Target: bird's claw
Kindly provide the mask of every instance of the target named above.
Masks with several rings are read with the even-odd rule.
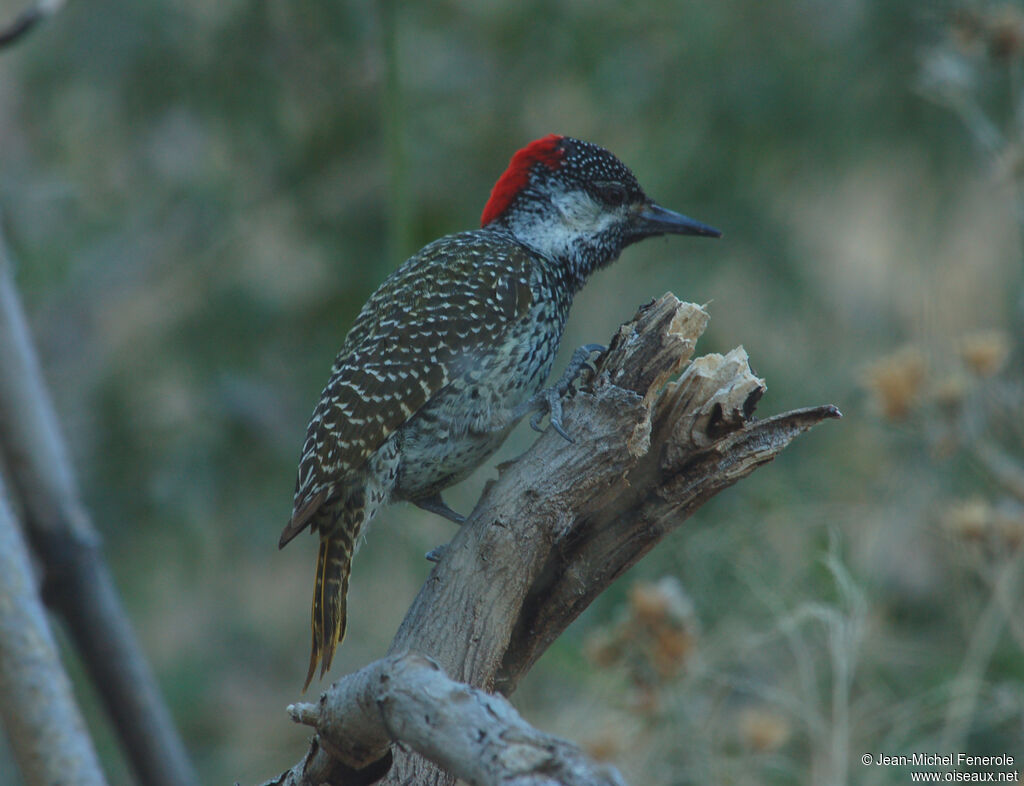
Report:
[[[590,360],[590,356],[595,353],[599,355],[607,351],[607,347],[600,344],[592,343],[580,347],[575,350],[560,381],[558,386],[563,394],[577,381],[581,373],[585,368],[596,374],[597,370],[595,362]]]
[[[561,417],[562,413],[561,396],[557,388],[549,388],[540,393],[541,398],[538,402],[541,408],[531,417],[530,425],[535,431],[543,433],[545,429],[541,425],[541,421],[545,414],[549,415],[549,423],[556,432],[573,445],[575,441],[566,431],[563,426]]]
[[[580,347],[576,352],[580,352],[585,351],[586,364],[594,371],[596,372],[596,368],[595,361],[590,361],[590,355],[595,354],[600,355],[608,351],[608,346],[597,343],[592,343]]]
[[[536,431],[543,433],[544,429],[540,422],[546,413],[549,417],[549,422],[552,428],[569,443],[575,444],[575,440],[566,431],[562,422],[562,406],[561,399],[573,386],[583,369],[588,368],[596,374],[596,368],[590,360],[590,355],[606,351],[606,347],[599,344],[589,344],[578,348],[573,354],[562,376],[556,384],[539,392],[528,403],[528,408],[536,410],[530,421],[530,426]]]
[[[441,561],[448,548],[448,544],[443,544],[429,551],[424,555],[426,560],[436,563]]]

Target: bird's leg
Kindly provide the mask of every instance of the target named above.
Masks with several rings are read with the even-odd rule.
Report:
[[[540,422],[544,415],[548,413],[550,424],[555,431],[570,443],[575,442],[564,429],[561,419],[562,411],[561,398],[573,385],[584,368],[594,368],[589,359],[591,354],[604,352],[608,348],[599,344],[588,344],[577,349],[573,354],[563,374],[556,384],[543,389],[514,410],[511,417],[511,422],[515,422],[529,412],[535,412],[530,421],[531,428],[542,433]]]
[[[440,492],[436,492],[432,496],[411,500],[413,504],[422,509],[439,515],[459,525],[465,523],[466,517],[456,512],[447,505],[442,498]]]
[[[503,428],[516,422],[531,411],[535,413],[529,423],[534,430],[542,432],[540,421],[544,414],[548,414],[550,423],[554,430],[570,443],[574,441],[564,428],[561,421],[562,406],[561,398],[574,384],[584,368],[595,369],[589,358],[592,354],[606,351],[606,347],[599,344],[588,344],[577,349],[573,354],[564,372],[556,384],[540,391],[513,411],[510,416],[501,420]],[[439,492],[431,496],[410,501],[420,508],[441,515],[458,524],[462,524],[467,519],[451,509],[442,499]],[[439,562],[447,548],[446,544],[433,549],[425,555],[426,559],[433,562]]]
[[[411,501],[418,507],[446,518],[455,523],[461,525],[466,521],[466,517],[451,509],[442,499],[440,492],[436,492],[432,495]],[[433,549],[425,554],[426,559],[433,562],[439,562],[447,547],[446,543]]]

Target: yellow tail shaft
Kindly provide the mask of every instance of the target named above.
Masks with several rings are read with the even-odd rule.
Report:
[[[303,691],[307,690],[319,662],[321,679],[330,667],[336,648],[344,637],[346,626],[346,601],[352,558],[352,546],[356,533],[346,531],[346,527],[339,527],[328,534],[322,534],[319,548],[314,593],[312,605],[312,648],[309,668]]]

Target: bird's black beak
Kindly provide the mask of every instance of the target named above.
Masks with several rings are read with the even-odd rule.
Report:
[[[696,235],[717,238],[722,235],[721,231],[681,214],[671,211],[652,202],[638,207],[637,211],[633,214],[632,227],[634,232],[638,238],[656,236],[666,234],[675,234]]]

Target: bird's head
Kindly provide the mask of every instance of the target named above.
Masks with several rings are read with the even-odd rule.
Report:
[[[507,229],[520,241],[549,258],[568,263],[582,281],[590,272],[615,260],[626,246],[648,237],[669,234],[685,234],[720,237],[719,230],[661,207],[648,198],[630,170],[610,152],[589,142],[552,134],[533,142],[515,153],[508,167],[494,186],[482,217],[482,226]]]

